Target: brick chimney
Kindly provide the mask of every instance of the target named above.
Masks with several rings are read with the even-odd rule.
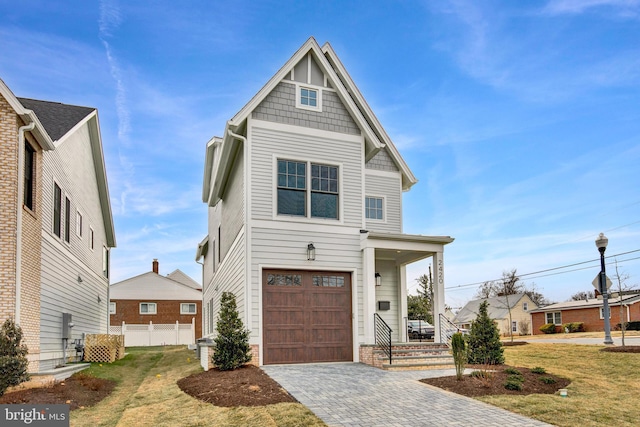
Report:
[[[154,259],[152,263],[152,271],[157,274],[159,274],[159,264],[157,259]]]

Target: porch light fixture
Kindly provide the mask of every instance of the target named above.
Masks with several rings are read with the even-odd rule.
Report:
[[[380,273],[376,272],[375,275],[375,283],[377,287],[381,286],[382,285],[381,281],[381,277]]]
[[[307,260],[311,261],[315,261],[316,257],[316,252],[315,254],[316,249],[313,243],[309,243],[307,246]]]

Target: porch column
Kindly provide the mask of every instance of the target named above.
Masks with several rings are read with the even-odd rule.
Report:
[[[363,250],[363,308],[364,342],[366,344],[375,344],[374,331],[374,320],[373,316],[375,312],[375,248],[368,247]]]
[[[406,342],[407,335],[406,326],[404,320],[408,315],[407,300],[406,272],[406,265],[399,265],[398,271],[399,275],[399,289],[398,293],[399,297],[398,308],[399,306],[398,315],[399,316],[398,323],[399,327],[398,332],[399,342]]]
[[[433,312],[435,333],[434,338],[434,342],[438,343],[442,342],[440,338],[440,313],[444,314],[445,310],[444,281],[444,270],[443,251],[435,252],[432,258],[435,272],[433,291]]]

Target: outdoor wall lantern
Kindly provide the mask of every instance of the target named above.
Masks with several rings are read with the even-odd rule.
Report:
[[[309,243],[307,247],[307,259],[311,261],[315,261],[316,257],[316,249],[313,243]]]
[[[382,279],[380,273],[376,272],[375,275],[375,283],[378,287],[382,285],[381,280]]]

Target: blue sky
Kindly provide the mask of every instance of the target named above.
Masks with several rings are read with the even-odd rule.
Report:
[[[499,278],[504,270],[515,268],[522,274],[598,259],[594,241],[600,231],[609,237],[608,255],[640,250],[640,0],[458,1],[155,1],[151,2],[106,0],[101,2],[24,0],[20,2],[0,2],[0,76],[17,96],[98,107],[118,245],[112,254],[112,283],[150,270],[152,258],[158,258],[162,275],[178,268],[200,281],[200,266],[194,262],[196,245],[206,234],[206,205],[200,202],[205,144],[213,135],[221,135],[226,123],[309,37],[330,42],[419,181],[404,197],[404,232],[416,234],[449,235],[457,239],[445,249],[446,303],[457,308],[473,297],[477,287],[465,285]],[[567,300],[575,291],[588,290],[600,266],[595,262],[522,278],[553,301]],[[640,284],[640,251],[618,256],[620,270],[630,275],[628,285]],[[407,277],[412,280],[427,271],[428,262],[411,265]]]

